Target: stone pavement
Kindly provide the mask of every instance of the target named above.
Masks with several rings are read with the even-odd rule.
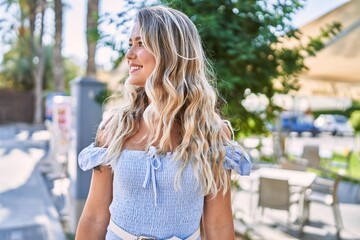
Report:
[[[6,125],[0,126],[0,239],[3,240],[65,240],[65,235],[61,223],[59,214],[52,196],[49,191],[49,187],[42,174],[39,169],[39,164],[47,159],[49,135],[43,126],[32,126],[24,124],[18,124],[14,125]]]

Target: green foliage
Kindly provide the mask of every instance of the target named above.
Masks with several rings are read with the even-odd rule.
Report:
[[[98,29],[97,24],[96,27],[91,28],[87,29],[87,36],[90,41],[96,43],[100,38],[99,30]],[[99,19],[99,17],[98,12],[92,12],[91,14],[91,18],[93,22],[98,23]]]
[[[332,173],[334,179],[336,174],[337,173],[343,173],[343,180],[346,181],[355,183],[359,183],[360,181],[360,165],[359,160],[358,162],[359,157],[358,153],[352,152],[337,153],[335,152],[331,160],[330,165],[329,163],[330,159],[322,159],[326,164],[327,162],[327,172],[321,174],[326,176],[330,173]]]
[[[358,161],[359,157],[359,153],[353,152],[346,149],[342,152],[333,152],[331,159],[327,158],[321,158],[320,162],[322,168],[320,169],[313,168],[311,167],[307,168],[307,171],[313,172],[322,177],[335,179],[338,174],[342,174],[342,181],[352,182],[353,183],[360,184],[360,162]],[[290,161],[297,158],[296,156],[288,156]]]
[[[69,240],[75,240],[75,234],[74,233],[66,232],[65,231],[66,239]]]
[[[70,81],[71,81],[82,74],[79,66],[74,63],[73,61],[68,58],[65,58],[63,64],[64,62],[64,71],[65,89],[65,93],[68,95],[70,95]]]
[[[334,114],[343,115],[349,118],[354,111],[359,110],[360,110],[360,102],[356,101],[353,101],[351,107],[347,108],[349,109],[344,110],[334,109],[336,110],[329,109],[331,110],[316,110],[312,111],[314,118],[317,118],[319,115],[324,114]]]
[[[218,78],[217,86],[220,93],[228,103],[222,107],[223,112],[231,121],[237,131],[241,130],[242,134],[258,134],[266,131],[264,123],[273,118],[277,108],[272,102],[261,111],[248,112],[241,103],[244,98],[252,93],[257,94],[263,94],[270,100],[275,93],[284,93],[298,89],[297,76],[307,69],[304,63],[305,57],[314,55],[325,46],[325,41],[338,32],[340,28],[339,24],[335,23],[322,29],[321,34],[309,39],[309,43],[305,45],[298,41],[301,36],[301,32],[295,29],[290,23],[291,19],[295,12],[302,8],[304,1],[284,1],[246,0],[236,0],[232,1],[220,0],[201,1],[197,0],[164,0],[163,3],[180,10],[189,16],[198,28],[208,55],[212,61]],[[291,41],[297,43],[294,47],[286,47],[284,42]],[[275,80],[279,83],[279,87],[274,87]]]
[[[91,28],[87,30],[88,40],[89,38],[90,42],[95,42],[93,43],[97,42],[97,41],[100,37],[99,33],[97,28]]]
[[[112,95],[112,91],[108,89],[105,89],[101,91],[95,96],[95,100],[98,104],[103,105],[108,98]]]
[[[0,78],[4,85],[10,87],[18,89],[30,89],[33,87],[34,83],[32,72],[33,67],[33,58],[32,53],[30,50],[30,45],[29,38],[19,38],[11,47],[9,51],[3,55],[1,74]]]
[[[53,57],[53,47],[49,45],[45,46],[44,45],[45,62],[43,80],[43,89],[55,89],[55,81],[53,71],[54,66]]]
[[[11,46],[9,51],[4,54],[2,63],[2,68],[0,71],[0,86],[10,88],[31,90],[34,85],[34,80],[33,71],[35,59],[32,55],[32,53],[29,49],[29,43],[27,38],[18,38]],[[44,47],[45,61],[43,84],[44,89],[50,91],[55,91],[53,71],[53,48],[50,44]],[[68,59],[64,59],[64,76],[66,84],[66,92],[69,93],[69,82],[81,73],[79,67]]]
[[[352,114],[350,116],[350,122],[355,131],[355,132],[360,133],[360,110],[359,110],[352,112]]]
[[[360,101],[353,101],[352,104],[352,108],[359,110],[360,110]]]

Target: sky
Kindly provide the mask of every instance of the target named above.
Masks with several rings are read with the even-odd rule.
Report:
[[[307,0],[303,9],[297,13],[294,17],[293,22],[295,26],[299,27],[323,15],[341,5],[349,1],[350,0]]]
[[[76,63],[83,65],[86,60],[86,52],[85,29],[87,0],[63,0],[66,4],[64,11],[63,48],[62,52],[65,57],[69,57],[75,60]],[[293,21],[294,25],[299,27],[311,21],[349,0],[307,0],[304,8],[295,15]],[[121,11],[125,0],[100,0],[100,15],[106,12],[111,13],[116,13]],[[103,48],[98,48],[96,56],[96,63],[106,69],[111,68],[111,58],[113,54],[110,48],[101,47]],[[113,32],[115,29],[106,29],[106,32]],[[0,53],[5,51],[7,49],[2,49],[0,45]],[[51,32],[53,31],[52,26],[49,26]],[[0,14],[3,14],[3,10],[0,9]],[[52,13],[48,17],[53,18]]]

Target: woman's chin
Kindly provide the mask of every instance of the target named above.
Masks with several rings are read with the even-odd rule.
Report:
[[[129,79],[129,82],[127,82],[131,85],[139,87],[144,87],[144,82],[142,81],[137,80],[133,79]]]

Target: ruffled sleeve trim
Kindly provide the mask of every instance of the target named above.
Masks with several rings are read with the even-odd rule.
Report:
[[[86,171],[92,169],[97,166],[103,164],[105,153],[106,155],[106,148],[98,147],[95,146],[93,142],[90,145],[85,148],[79,153],[78,160],[79,167],[84,171]]]
[[[252,168],[252,166],[250,158],[248,154],[244,151],[243,151],[241,147],[236,143],[235,147],[230,146],[226,146],[226,153],[225,158],[223,164],[225,170],[229,170],[232,169],[234,170],[241,175],[249,175]]]

